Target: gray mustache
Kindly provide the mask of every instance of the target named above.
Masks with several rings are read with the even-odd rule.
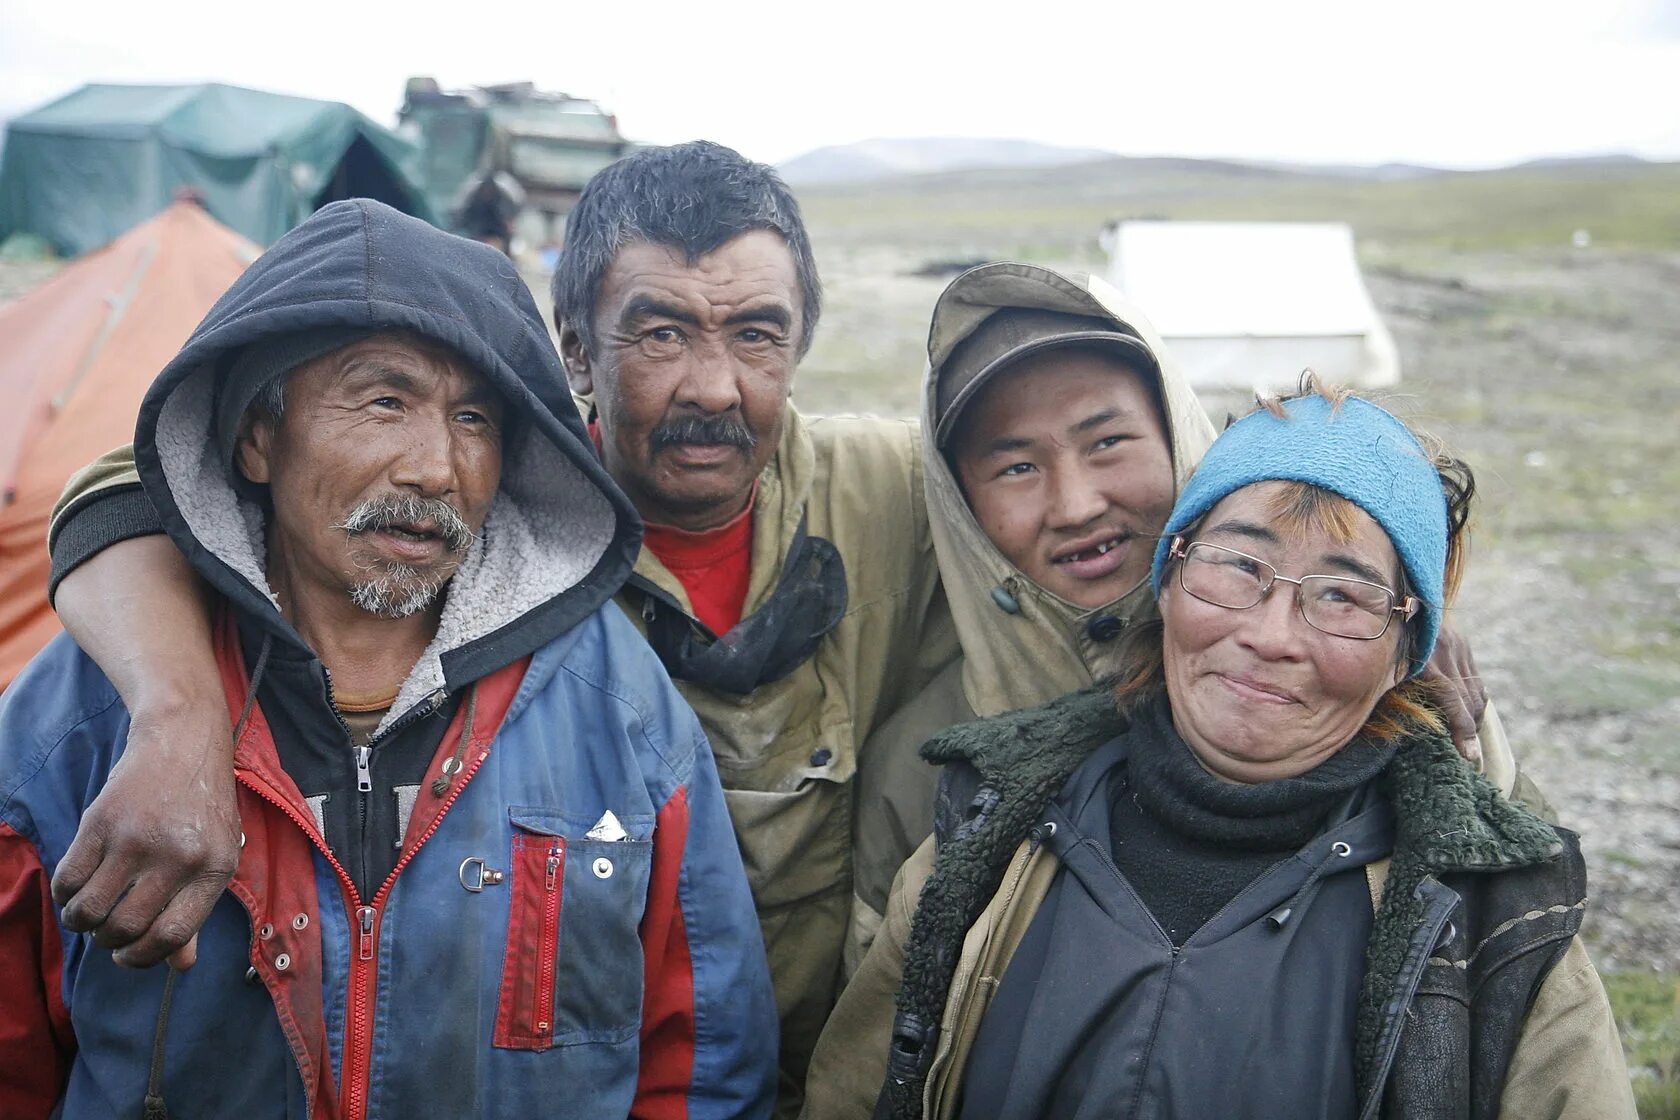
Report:
[[[431,522],[449,550],[456,555],[465,555],[477,537],[455,508],[444,500],[392,493],[368,499],[359,504],[335,527],[351,535],[357,535],[401,525]]]
[[[720,445],[736,447],[749,452],[756,447],[757,440],[736,412],[708,416],[691,416],[662,423],[649,436],[650,449],[656,453],[674,446],[689,445]]]

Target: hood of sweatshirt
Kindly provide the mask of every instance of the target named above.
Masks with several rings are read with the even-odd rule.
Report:
[[[509,447],[483,532],[450,581],[436,634],[407,679],[386,719],[387,725],[440,687],[453,691],[548,644],[607,602],[630,572],[643,528],[631,504],[606,473],[567,392],[561,363],[528,289],[506,257],[488,246],[451,235],[378,203],[359,199],[330,204],[273,244],[220,299],[150,388],[139,413],[135,442],[137,469],[168,533],[195,568],[246,621],[275,638],[278,652],[310,657],[314,654],[282,616],[265,572],[264,511],[241,493],[217,448],[215,405],[218,386],[244,348],[303,332],[337,327],[366,332],[406,330],[451,348],[501,393],[521,435]]]

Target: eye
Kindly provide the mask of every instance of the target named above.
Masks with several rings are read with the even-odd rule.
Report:
[[[1005,467],[999,473],[999,477],[1017,477],[1024,476],[1036,470],[1035,466],[1031,463],[1025,462],[1018,462]]]
[[[402,402],[398,397],[388,395],[377,398],[370,402],[373,406],[384,409],[400,409],[402,406]]]
[[[491,422],[488,416],[478,410],[466,409],[456,412],[456,421],[476,426],[489,425]]]
[[[1130,435],[1116,434],[1100,438],[1094,445],[1093,450],[1102,451],[1111,449],[1131,439]]]
[[[662,344],[673,344],[681,340],[681,333],[677,328],[670,326],[657,326],[647,332],[646,337],[651,341]]]

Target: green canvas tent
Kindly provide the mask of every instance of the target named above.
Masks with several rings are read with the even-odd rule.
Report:
[[[0,240],[19,232],[43,236],[64,254],[80,254],[99,246],[163,209],[180,188],[193,189],[214,218],[260,244],[270,243],[323,204],[346,197],[372,197],[430,221],[435,218],[412,173],[418,155],[413,145],[344,104],[214,84],[163,86],[92,84],[8,123],[0,167]]]

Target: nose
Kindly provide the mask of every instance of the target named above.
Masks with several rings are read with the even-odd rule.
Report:
[[[1298,587],[1277,579],[1260,603],[1242,613],[1242,622],[1236,634],[1238,642],[1263,660],[1293,660],[1304,656],[1309,627],[1297,606]]]
[[[412,490],[424,497],[442,497],[454,492],[457,486],[456,447],[447,415],[440,411],[434,414],[431,410],[418,410],[403,424],[402,443],[391,465],[390,476],[393,485]]]
[[[1077,529],[1087,525],[1101,516],[1108,509],[1108,502],[1099,481],[1088,472],[1076,469],[1064,469],[1051,472],[1046,520],[1049,527],[1059,529]]]
[[[741,388],[742,369],[738,360],[722,342],[710,338],[696,339],[689,349],[685,374],[678,387],[674,404],[713,415],[739,409],[742,403]]]

